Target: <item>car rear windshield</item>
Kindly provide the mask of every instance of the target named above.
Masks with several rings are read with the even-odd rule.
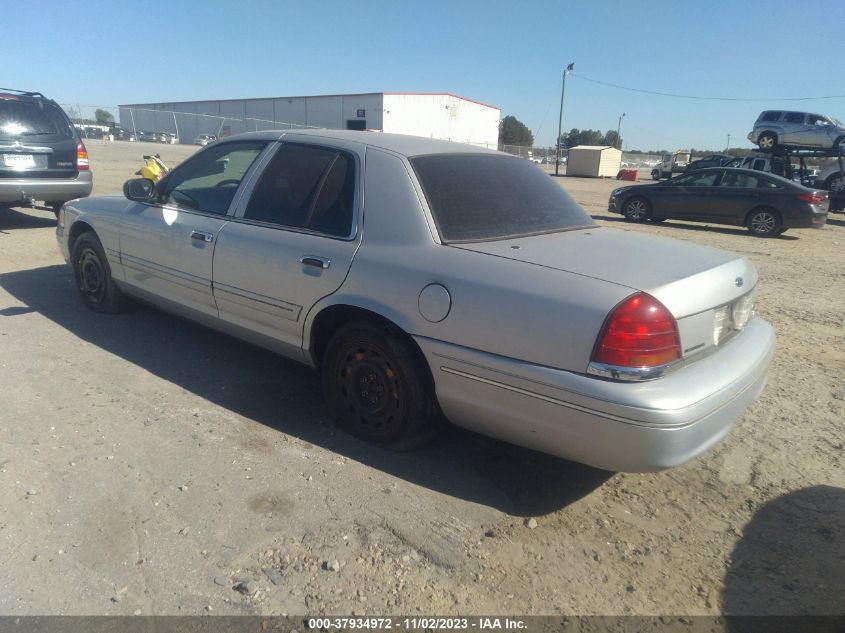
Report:
[[[464,154],[435,154],[410,159],[425,194],[442,240],[448,242],[487,241],[594,226],[592,219],[559,185],[555,180],[531,162],[520,158],[492,155]]]
[[[74,136],[70,124],[63,111],[55,104],[38,100],[24,100],[0,98],[0,140],[30,139],[34,141],[45,142],[51,142],[69,139]]]

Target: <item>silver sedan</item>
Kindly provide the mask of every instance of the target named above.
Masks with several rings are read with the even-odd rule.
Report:
[[[157,184],[140,178],[126,182],[123,194],[77,200],[63,206],[57,231],[59,246],[73,270],[83,302],[94,311],[116,312],[131,298],[140,299],[267,348],[318,369],[330,413],[342,428],[368,441],[395,448],[411,447],[432,436],[443,420],[534,449],[611,470],[642,471],[669,468],[688,461],[717,443],[763,390],[775,338],[769,324],[754,315],[755,268],[743,256],[652,236],[598,227],[554,180],[528,161],[471,146],[399,135],[324,130],[251,133],[228,138],[202,149]]]

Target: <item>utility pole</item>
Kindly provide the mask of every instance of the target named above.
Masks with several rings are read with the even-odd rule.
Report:
[[[620,138],[621,126],[621,122],[624,117],[625,117],[626,113],[623,112],[619,118],[618,120],[617,133],[617,141],[620,150],[622,149],[621,136]]]
[[[559,176],[559,170],[561,146],[562,120],[566,76],[574,69],[575,65],[574,62],[567,65],[563,72],[560,106],[558,134],[556,148],[555,175]]]
[[[728,151],[730,147],[730,140],[731,136],[729,132],[727,135],[727,140],[726,151]]]

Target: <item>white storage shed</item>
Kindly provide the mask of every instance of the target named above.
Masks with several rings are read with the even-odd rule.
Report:
[[[610,146],[590,146],[582,145],[569,149],[566,171],[566,175],[571,176],[606,177],[616,177],[621,165],[622,151]]]

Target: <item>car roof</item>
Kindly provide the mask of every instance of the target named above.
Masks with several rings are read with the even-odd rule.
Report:
[[[285,137],[308,137],[316,139],[332,139],[358,143],[394,152],[408,157],[432,154],[455,153],[485,153],[501,156],[500,152],[467,144],[415,136],[377,132],[320,129],[316,130],[304,130],[281,130],[250,132],[229,136],[226,140],[251,138],[265,140],[280,140]]]

